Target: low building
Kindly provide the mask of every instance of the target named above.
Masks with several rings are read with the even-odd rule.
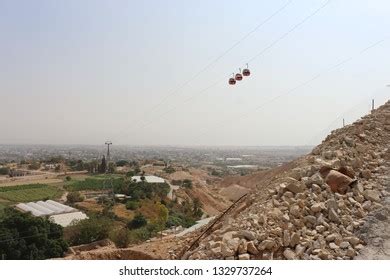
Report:
[[[74,208],[60,203],[52,200],[45,201],[41,201],[24,203],[20,203],[15,206],[17,210],[30,213],[34,216],[39,217],[48,217],[49,220],[64,227],[68,226],[73,223],[77,221],[87,219],[87,215]]]
[[[165,179],[161,178],[162,177],[152,176],[144,176],[145,178],[145,182],[150,183],[165,183]],[[140,182],[142,181],[141,178],[143,176],[134,176],[133,175],[132,180],[136,182]]]

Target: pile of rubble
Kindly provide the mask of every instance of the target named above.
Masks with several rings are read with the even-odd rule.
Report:
[[[350,259],[355,257],[364,246],[364,241],[358,238],[355,233],[365,222],[365,218],[369,212],[380,209],[382,197],[389,195],[376,178],[390,170],[390,102],[387,103],[353,124],[334,131],[307,156],[298,160],[297,167],[287,171],[274,179],[270,185],[265,187],[268,194],[264,196],[264,187],[249,195],[250,205],[234,217],[226,216],[213,232],[204,238],[196,248],[179,257],[186,259],[310,259]]]

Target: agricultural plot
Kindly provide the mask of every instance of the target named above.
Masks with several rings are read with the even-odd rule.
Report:
[[[13,186],[9,186],[0,188],[0,198],[6,200],[13,202],[26,202],[33,201],[50,199],[54,199],[60,197],[63,191],[56,187],[40,184],[29,184],[31,185]]]
[[[105,180],[103,176],[102,178],[88,178],[82,181],[71,181],[67,184],[65,184],[65,189],[69,191],[83,191],[87,190],[94,191],[98,191],[108,189],[112,187],[111,185],[111,181],[109,180]],[[122,178],[114,178],[113,177],[112,182],[113,187],[120,186],[123,184],[124,179]]]

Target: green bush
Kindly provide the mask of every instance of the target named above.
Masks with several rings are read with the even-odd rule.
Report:
[[[131,238],[129,230],[127,228],[123,228],[117,231],[114,231],[111,233],[109,238],[114,242],[117,247],[122,248],[126,248],[131,242],[132,238]]]
[[[184,179],[182,183],[182,187],[187,188],[192,188],[192,181],[188,179]]]
[[[175,169],[171,166],[169,166],[165,168],[164,167],[163,171],[169,174],[171,174],[175,172]]]
[[[177,186],[181,186],[183,182],[182,180],[172,180],[172,184]]]
[[[145,217],[140,213],[137,213],[135,217],[128,223],[128,228],[133,229],[137,229],[142,227],[146,225],[147,225],[147,221]]]
[[[65,179],[67,181],[71,181],[71,176],[66,176]]]
[[[149,183],[144,181],[142,182],[135,182],[131,181],[131,182],[124,183],[120,185],[114,185],[114,192],[117,193],[124,194],[130,196],[132,200],[136,200],[148,198],[151,199],[155,197],[164,198],[166,197],[170,189],[169,185],[166,183]]]
[[[5,167],[1,167],[0,170],[0,175],[8,175],[10,170],[8,169],[10,168]]]
[[[128,201],[126,204],[126,208],[130,210],[136,210],[139,206],[139,204],[135,201]]]
[[[182,213],[172,213],[174,214],[170,214],[166,223],[166,227],[178,226],[182,225],[185,229],[186,228],[193,226],[196,222],[197,221],[193,218]]]
[[[74,191],[76,192],[72,192],[68,193],[67,197],[67,201],[70,203],[74,203],[84,201],[84,196],[79,193],[81,192]]]
[[[127,160],[120,160],[116,162],[116,166],[122,167],[130,164],[129,163]]]

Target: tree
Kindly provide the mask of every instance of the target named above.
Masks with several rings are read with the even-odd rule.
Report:
[[[31,162],[33,163],[29,164],[28,168],[31,170],[38,170],[41,166],[42,165],[38,162]]]
[[[129,165],[129,162],[126,160],[120,160],[116,162],[116,166],[117,166],[121,167]]]
[[[1,240],[7,240],[7,242],[0,242],[0,256],[2,256],[6,259],[42,259],[62,257],[68,248],[68,244],[63,240],[63,230],[61,226],[55,224],[44,218],[36,217],[26,213],[22,213],[12,208],[5,208],[0,225],[0,232]]]
[[[146,225],[147,225],[147,221],[145,217],[140,213],[137,213],[135,217],[128,223],[128,228],[133,229],[141,228],[142,227]]]
[[[84,164],[84,169],[86,169],[89,173],[93,174],[97,172],[99,172],[99,164],[97,160],[92,160],[92,161],[85,163]]]
[[[109,218],[103,217],[89,217],[91,218],[80,221],[76,225],[71,226],[66,229],[69,241],[72,245],[76,245],[85,244],[108,238],[110,232],[110,228],[112,228],[112,222]]]
[[[141,169],[137,166],[134,170],[134,171],[137,176],[140,172],[141,174]]]
[[[188,188],[192,188],[192,181],[188,179],[184,179],[182,185],[182,187]]]
[[[101,163],[99,169],[99,173],[105,173],[107,169],[107,165],[106,160],[104,155],[103,155]]]
[[[167,166],[169,167],[166,167],[162,170],[165,172],[169,174],[176,172],[175,171],[175,169],[171,166]]]
[[[88,165],[87,167],[86,164],[81,160],[77,160],[76,164],[72,166],[72,169],[78,171],[82,171],[86,169],[87,169]]]
[[[112,162],[109,162],[108,167],[108,173],[115,173],[116,169],[116,165]]]
[[[158,228],[160,231],[164,229],[166,225],[166,223],[168,219],[169,212],[167,208],[163,204],[159,203],[157,203],[158,211],[158,216],[155,221],[155,222],[158,226]]]
[[[197,218],[200,218],[203,214],[203,212],[201,208],[202,206],[202,204],[199,198],[194,198],[193,203],[193,216]]]
[[[51,159],[47,161],[48,163],[57,164],[63,162],[65,160],[63,156],[56,156],[51,158],[49,158]]]
[[[5,167],[1,167],[0,170],[0,175],[8,175],[10,170],[8,169],[10,168]]]

